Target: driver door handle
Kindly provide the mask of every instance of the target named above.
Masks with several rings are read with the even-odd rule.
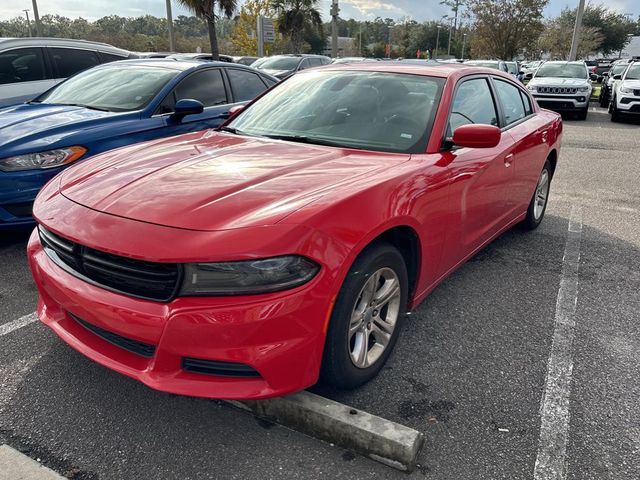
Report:
[[[506,167],[510,167],[513,162],[514,158],[514,154],[513,153],[507,154],[504,159],[504,162]]]

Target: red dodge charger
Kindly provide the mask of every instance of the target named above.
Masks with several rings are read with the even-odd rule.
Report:
[[[517,224],[533,230],[543,218],[560,148],[562,125],[559,115],[539,108],[521,84],[500,71],[462,65],[426,65],[376,62],[332,66],[298,73],[262,95],[217,131],[204,131],[112,150],[62,172],[41,191],[33,210],[39,224],[28,243],[29,262],[40,293],[38,317],[72,347],[101,364],[156,389],[186,395],[232,399],[256,399],[286,394],[311,386],[320,379],[344,389],[361,385],[379,372],[396,343],[406,311],[415,308],[438,283],[498,235]]]

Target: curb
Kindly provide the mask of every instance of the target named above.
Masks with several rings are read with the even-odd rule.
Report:
[[[424,443],[424,435],[420,432],[405,426],[308,392],[304,391],[289,396],[257,401],[226,401],[232,405],[251,412],[257,416],[308,435],[334,444],[360,454],[391,467],[407,472],[413,471],[416,465],[417,456]]]
[[[64,478],[50,469],[42,465],[36,461],[5,444],[0,446],[0,480],[65,480]]]

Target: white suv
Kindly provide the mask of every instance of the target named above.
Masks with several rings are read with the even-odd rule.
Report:
[[[622,120],[622,115],[633,114],[640,115],[640,62],[635,62],[629,64],[626,70],[620,75],[616,75],[613,77],[615,81],[613,88],[612,98],[609,107],[609,113],[611,113],[611,120],[615,122]]]
[[[578,114],[578,118],[583,120],[587,117],[592,88],[592,77],[583,61],[570,62],[562,61],[548,61],[539,66],[527,87],[541,107],[560,112],[573,112]]]

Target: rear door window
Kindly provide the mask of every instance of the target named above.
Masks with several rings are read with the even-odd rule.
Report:
[[[523,103],[523,99],[519,88],[504,81],[495,79],[495,85],[499,101],[502,107],[502,110],[505,117],[505,125],[509,125],[522,119],[526,116],[525,108]]]
[[[315,57],[313,58],[308,58],[312,68],[313,67],[322,66],[323,64],[321,59],[319,58],[315,58]]]
[[[0,53],[0,84],[9,84],[43,80],[48,78],[45,67],[43,52],[41,48],[22,48],[7,51]]]
[[[56,70],[56,78],[67,78],[79,72],[95,66],[101,63],[96,51],[68,48],[58,48],[50,47],[49,51],[53,61],[54,67]]]
[[[258,74],[233,68],[227,70],[235,101],[239,102],[251,100],[261,93],[266,90],[266,86],[259,76]]]
[[[128,58],[127,57],[103,52],[100,52],[100,55],[102,63],[108,63],[114,61],[124,60]]]

